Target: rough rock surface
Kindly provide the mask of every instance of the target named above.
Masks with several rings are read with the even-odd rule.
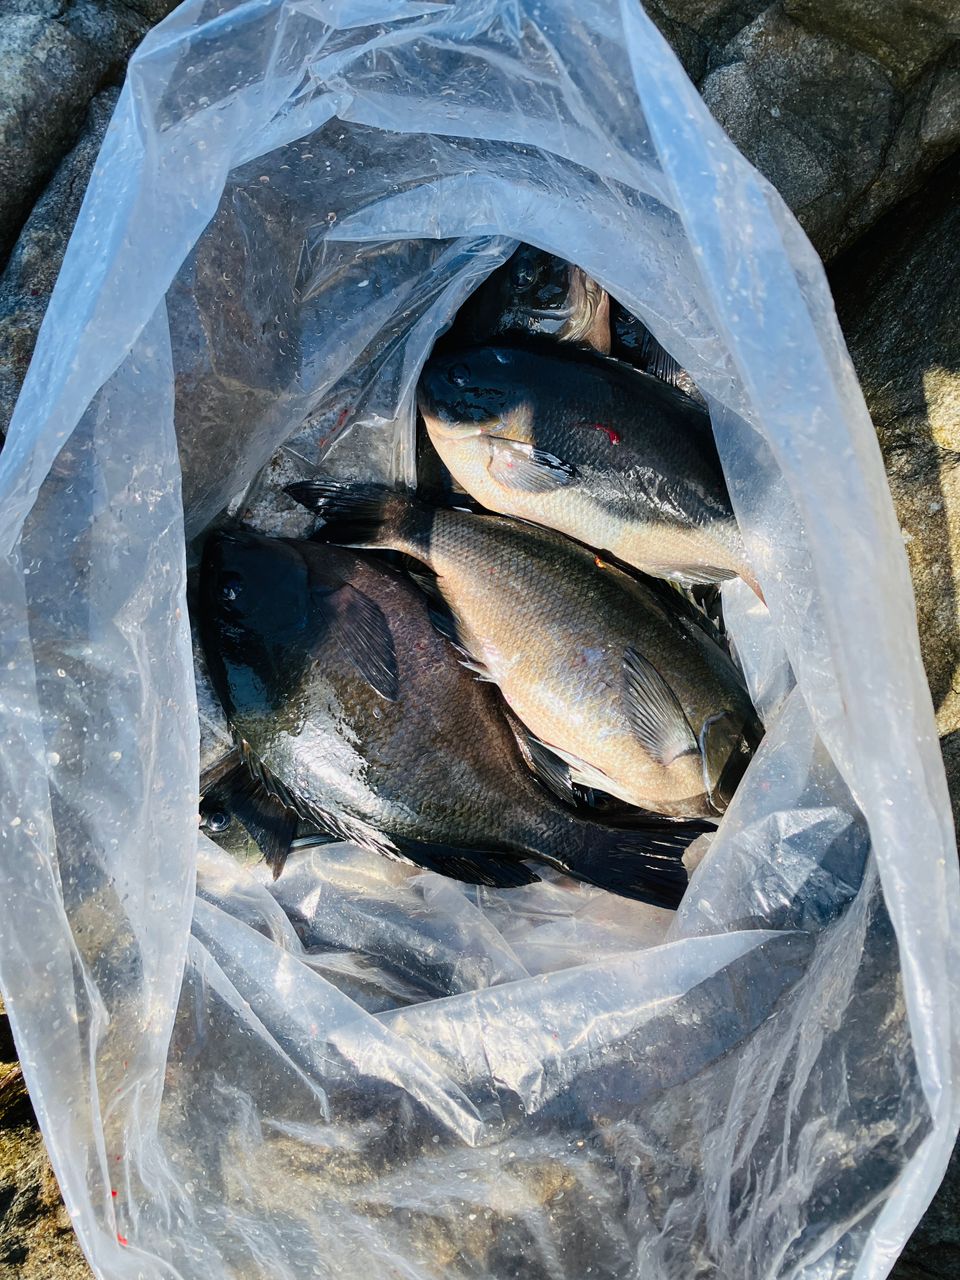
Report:
[[[125,4],[99,0],[8,0],[0,10],[0,263],[4,262],[25,218],[46,181],[77,136],[87,105],[95,93],[112,79],[121,78],[126,59],[151,25],[149,18]]]
[[[700,88],[713,113],[742,150],[778,188],[825,259],[833,257],[920,183],[960,142],[960,9],[953,0],[926,0],[919,5],[900,0],[785,0],[751,13],[749,4],[706,0],[659,0],[651,11]]]
[[[895,210],[834,267],[832,281],[837,310],[880,443],[911,566],[923,656],[941,732],[956,816],[960,822],[960,649],[956,549],[960,544],[960,255],[960,158],[951,161],[922,192]]]
[[[28,218],[0,280],[0,442],[5,432],[34,348],[35,342],[97,154],[120,90],[110,87],[93,98],[79,141],[61,163],[55,175]]]
[[[958,628],[958,550],[960,546],[960,255],[960,160],[959,156],[938,172],[920,193],[888,215],[833,268],[831,281],[841,324],[877,431],[911,566],[922,651],[934,701],[956,820],[960,823],[960,635]],[[956,1149],[946,1180],[892,1274],[895,1280],[952,1280],[960,1274],[960,1152]]]

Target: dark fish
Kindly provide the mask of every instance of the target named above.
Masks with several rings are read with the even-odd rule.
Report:
[[[293,848],[307,847],[328,842],[333,838],[310,827],[252,778],[238,750],[234,748],[201,775],[199,816],[201,829],[207,836],[237,859],[252,862],[264,858],[271,864]]]
[[[450,330],[440,343],[453,347],[483,343],[508,335],[552,339],[608,353],[611,345],[609,298],[605,290],[580,268],[546,252],[527,245],[521,245],[506,264],[492,273],[464,304]]]
[[[686,884],[681,852],[703,826],[650,821],[645,829],[612,830],[565,807],[523,767],[517,741],[498,708],[496,691],[471,678],[432,621],[430,601],[402,573],[369,557],[319,543],[274,539],[239,531],[211,536],[205,549],[200,588],[201,629],[211,675],[248,770],[253,791],[266,793],[278,814],[286,810],[329,834],[468,882],[506,887],[537,880],[523,860],[540,860],[582,880],[662,906],[676,906]],[[276,874],[285,855],[280,843],[267,847]]]
[[[620,303],[611,301],[611,354],[640,370],[674,386],[705,407],[705,400],[691,377],[653,336],[643,323]]]
[[[603,353],[610,351],[609,298],[605,291],[579,268],[555,256],[527,245],[521,245],[510,260],[487,278],[461,308],[450,331],[438,340],[438,351],[494,341],[507,335],[519,338],[546,339],[590,348]],[[417,489],[423,500],[440,505],[473,506],[470,496],[443,465],[422,422],[417,431]]]
[[[680,817],[708,817],[724,811],[762,732],[739,671],[710,634],[708,621],[691,619],[691,608],[660,583],[648,586],[560,534],[500,517],[434,509],[409,498],[370,487],[352,490],[335,482],[311,481],[289,487],[291,496],[325,517],[320,536],[349,545],[392,548],[423,560],[435,576],[433,586],[449,608],[448,624],[477,671],[499,685],[506,701],[538,745],[566,761],[575,783],[607,793],[645,810]]]
[[[708,415],[681,392],[622,363],[582,353],[563,355],[517,347],[477,348],[432,358],[421,376],[418,402],[436,450],[456,480],[485,508],[556,529],[647,573],[689,584],[713,583],[739,575],[761,594],[747,561],[718,456]]]

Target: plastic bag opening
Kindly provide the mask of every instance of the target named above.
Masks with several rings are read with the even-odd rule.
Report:
[[[258,2],[219,9],[188,3],[153,31],[135,57],[77,226],[0,462],[3,830],[6,861],[0,976],[32,1095],[82,1244],[101,1276],[628,1276],[882,1277],[935,1187],[955,1134],[957,869],[944,778],[919,657],[906,566],[878,452],[817,259],[780,199],[732,149],[641,9],[633,5]],[[230,501],[252,503],[290,470],[334,465],[343,476],[413,480],[413,385],[433,339],[475,285],[522,240],[578,263],[643,321],[706,392],[734,503],[770,606],[769,616],[733,588],[725,606],[769,734],[675,919],[555,882],[501,894],[407,873],[348,847],[305,851],[273,887],[196,834],[197,705],[185,586],[189,542]]]

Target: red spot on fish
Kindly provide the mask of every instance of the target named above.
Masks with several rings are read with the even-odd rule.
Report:
[[[613,428],[601,423],[594,423],[590,426],[606,434],[611,445],[619,445],[621,441],[621,434]]]
[[[111,1191],[111,1196],[115,1198],[119,1195],[118,1194],[117,1190],[113,1189]]]
[[[124,1246],[128,1245],[128,1239],[118,1232],[117,1235],[117,1239],[120,1244]]]

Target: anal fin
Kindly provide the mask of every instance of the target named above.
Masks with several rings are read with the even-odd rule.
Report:
[[[541,878],[515,856],[495,851],[457,847],[394,837],[394,843],[404,859],[423,868],[466,883],[499,888],[512,888],[537,882]]]
[[[511,711],[504,706],[504,713],[516,740],[523,760],[538,782],[563,803],[575,807],[578,802],[578,796],[573,783],[569,764],[539,739],[534,736]]]

